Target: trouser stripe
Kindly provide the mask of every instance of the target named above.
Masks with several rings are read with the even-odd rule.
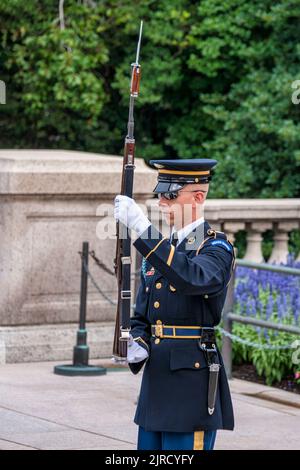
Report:
[[[204,450],[204,431],[198,431],[194,432],[194,443],[193,450]]]

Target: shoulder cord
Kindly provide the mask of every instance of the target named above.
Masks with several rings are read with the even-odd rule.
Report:
[[[217,237],[217,233],[219,233],[225,236],[226,237],[226,241],[232,246],[232,251],[233,255],[232,260],[229,280],[225,287],[226,288],[227,288],[231,280],[232,275],[234,270],[236,261],[234,248],[233,245],[228,239],[227,235],[223,232],[217,231],[210,229],[206,232],[209,236],[202,241],[196,252],[196,257],[206,242],[212,239],[216,239]],[[147,265],[147,261],[143,256],[141,270],[142,270],[142,274],[144,278],[144,280],[146,279]],[[213,297],[220,294],[219,293],[209,297]],[[222,289],[221,293],[224,290]]]
[[[144,280],[146,279],[147,265],[147,261],[143,256],[141,270],[142,270],[142,274],[144,278]]]
[[[220,234],[226,237],[226,241],[232,246],[232,259],[230,271],[230,275],[229,280],[224,288],[220,291],[215,294],[208,296],[206,293],[205,298],[209,298],[214,297],[222,293],[224,289],[226,289],[230,283],[235,266],[236,262],[235,252],[233,244],[230,242],[227,236],[224,232],[217,231],[212,229],[210,229],[206,232],[209,236],[202,241],[196,252],[196,256],[198,255],[200,251],[203,247],[206,242],[212,239],[216,239],[217,238],[217,234]]]

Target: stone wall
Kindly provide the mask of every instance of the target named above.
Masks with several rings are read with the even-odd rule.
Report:
[[[15,151],[2,150],[0,154],[0,281],[1,288],[0,301],[0,360],[11,362],[35,360],[51,360],[71,358],[79,312],[79,297],[81,262],[79,254],[83,241],[88,241],[98,257],[108,268],[113,269],[113,261],[115,254],[115,237],[100,240],[96,233],[103,218],[115,227],[112,208],[115,195],[120,192],[122,161],[120,157],[68,151]],[[101,297],[93,285],[89,282],[88,303],[88,316],[92,357],[109,354],[116,308]],[[141,203],[150,197],[156,180],[156,172],[148,168],[142,159],[136,159],[134,190],[136,200]],[[112,299],[116,298],[116,277],[104,273],[90,260],[90,268],[101,288]],[[110,205],[111,211],[108,216],[102,215],[103,204]]]
[[[114,230],[113,203],[115,195],[119,193],[121,182],[122,157],[66,151],[35,151],[1,150],[0,156],[0,362],[20,362],[46,360],[70,360],[73,354],[79,313],[79,305],[81,262],[79,254],[83,241],[88,241],[97,256],[108,268],[113,269],[113,261],[115,254],[115,236],[99,239],[99,224],[109,221]],[[261,248],[262,233],[273,227],[275,234],[275,245],[270,261],[280,261],[286,259],[288,235],[292,229],[299,228],[300,214],[300,199],[274,200],[208,200],[205,205],[205,217],[216,230],[225,230],[233,241],[238,230],[246,230],[248,242],[246,257],[255,261],[262,261]],[[103,297],[89,281],[87,318],[88,322],[88,338],[92,359],[111,355],[116,307],[113,303],[117,296],[115,277],[103,271],[90,258],[90,269],[97,282],[110,301]],[[136,159],[134,195],[137,202],[145,204],[152,216],[152,222],[167,235],[168,229],[163,223],[157,208],[157,199],[152,199],[152,191],[156,182],[156,171],[152,170],[140,159]],[[111,211],[108,216],[102,210],[104,205],[108,205]],[[136,252],[133,248],[133,265],[136,264]]]

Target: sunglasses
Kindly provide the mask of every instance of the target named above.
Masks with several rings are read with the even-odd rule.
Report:
[[[164,198],[168,200],[173,200],[179,197],[179,192],[181,193],[185,192],[189,193],[196,192],[200,192],[205,193],[208,191],[196,190],[191,191],[187,191],[177,190],[179,191],[164,192],[158,193],[158,197],[159,199]]]

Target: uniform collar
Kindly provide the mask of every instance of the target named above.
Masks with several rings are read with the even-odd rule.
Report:
[[[178,245],[179,246],[184,239],[194,231],[199,226],[204,223],[204,218],[202,217],[187,225],[181,229],[177,231]],[[172,229],[171,236],[172,236],[174,232],[176,232],[174,225]]]
[[[181,251],[188,251],[197,250],[201,244],[203,240],[207,237],[207,231],[211,228],[207,221],[198,219],[199,223],[190,230],[186,234],[182,241],[177,244],[176,250]]]
[[[211,228],[208,222],[201,218],[191,224],[183,228],[188,230],[184,230],[185,238],[181,242],[177,243],[176,251],[180,252],[184,252],[186,253],[198,249],[202,242],[207,236],[207,231]],[[155,280],[156,280],[163,276],[157,269],[155,275]],[[186,234],[186,231],[190,232]]]

